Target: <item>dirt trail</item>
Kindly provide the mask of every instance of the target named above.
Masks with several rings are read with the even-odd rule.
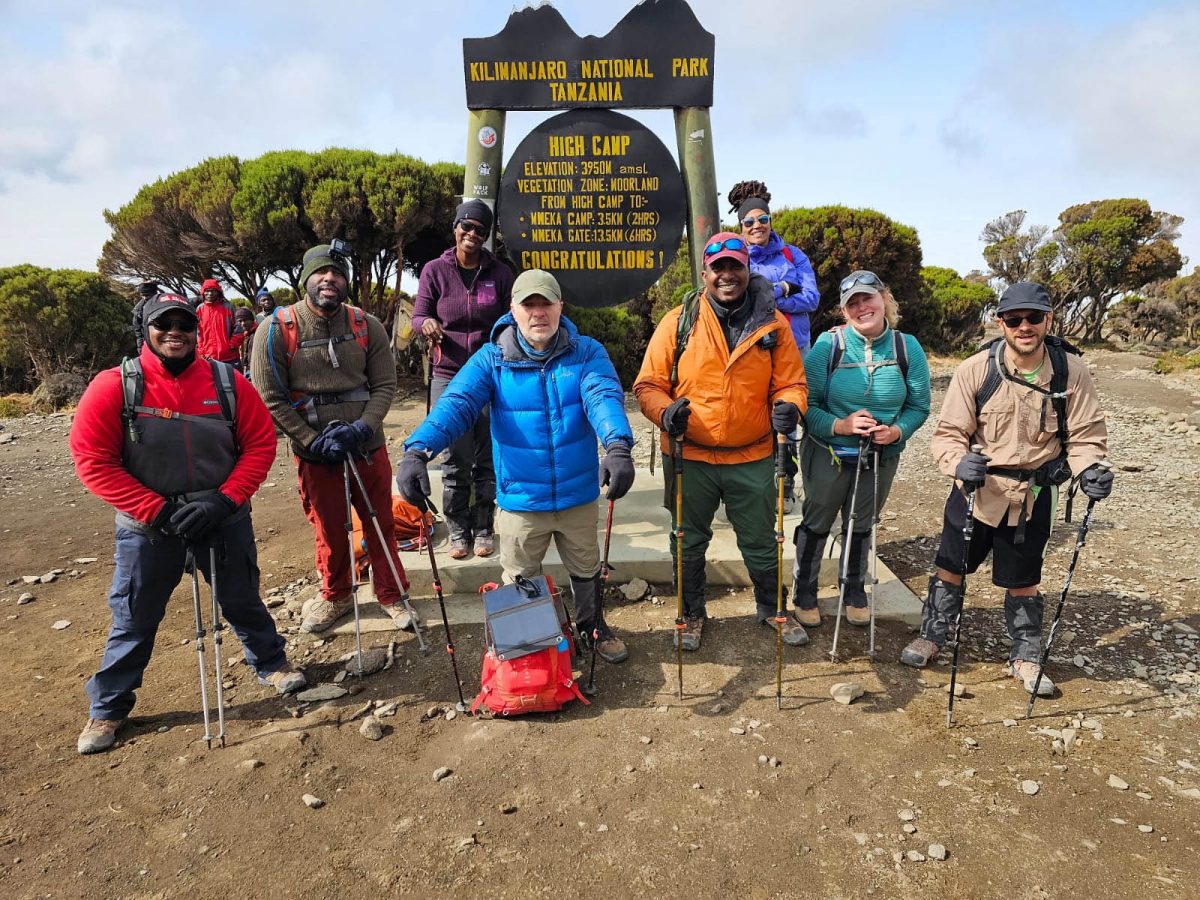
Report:
[[[65,445],[70,416],[3,420],[0,447],[0,615],[6,683],[0,694],[0,892],[5,896],[326,896],[364,889],[457,896],[578,896],[767,897],[1194,897],[1200,868],[1200,730],[1197,725],[1200,554],[1192,535],[1200,499],[1196,428],[1186,422],[1200,407],[1200,381],[1151,375],[1148,359],[1130,354],[1088,354],[1105,399],[1119,481],[1113,497],[1101,505],[1079,568],[1051,672],[1063,690],[1025,721],[1023,695],[1002,670],[1006,649],[998,592],[983,573],[972,582],[957,728],[945,728],[947,665],[916,673],[895,662],[911,633],[897,624],[880,628],[878,658],[867,660],[863,632],[844,628],[843,660],[828,661],[831,622],[786,658],[783,710],[774,706],[773,638],[753,622],[748,592],[715,595],[703,650],[685,660],[685,701],[676,699],[668,601],[617,605],[609,618],[631,647],[625,666],[601,666],[596,704],[508,722],[428,713],[456,699],[443,652],[422,656],[405,635],[396,668],[356,684],[338,701],[301,705],[260,688],[229,640],[228,748],[208,752],[202,743],[191,610],[184,585],[170,605],[134,716],[113,752],[82,759],[73,747],[87,710],[81,687],[98,661],[108,622],[104,599],[112,569],[112,514],[76,482]],[[905,455],[881,538],[881,555],[918,594],[923,593],[947,485],[928,462],[928,426]],[[287,597],[312,572],[311,535],[298,506],[290,460],[282,456],[254,504],[264,588]],[[314,682],[332,680],[353,639],[320,643],[293,633],[293,655]],[[399,701],[378,743],[361,737],[356,714],[369,701]],[[1056,599],[1074,537],[1068,525],[1057,531],[1047,564],[1045,589]],[[455,632],[468,689],[477,687],[480,629]],[[423,414],[423,394],[415,387],[397,403],[394,445]],[[860,681],[867,693],[848,708],[831,701],[832,683]],[[21,583],[56,568],[65,570],[50,583]],[[951,367],[934,366],[939,395]],[[318,810],[301,803],[306,792],[326,801]],[[277,609],[283,627],[296,625],[285,604]],[[946,847],[946,860],[929,859],[931,843]]]

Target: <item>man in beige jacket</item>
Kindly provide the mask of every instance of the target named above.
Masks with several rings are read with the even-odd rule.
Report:
[[[1112,474],[1096,465],[1107,457],[1107,432],[1096,389],[1086,364],[1049,335],[1053,308],[1044,286],[1019,281],[1003,292],[997,310],[1003,339],[965,360],[953,374],[930,445],[941,471],[957,480],[946,503],[941,541],[923,610],[921,633],[901,654],[902,663],[922,668],[936,657],[963,605],[963,578],[993,554],[993,584],[1005,588],[1005,619],[1013,643],[1009,658],[1011,674],[1031,693],[1037,677],[1044,603],[1040,588],[1043,558],[1056,509],[1058,486],[1073,478],[1087,497],[1099,501],[1111,492]],[[966,493],[976,492],[969,555],[965,553]],[[1051,680],[1043,675],[1038,693],[1049,697],[1055,691]]]

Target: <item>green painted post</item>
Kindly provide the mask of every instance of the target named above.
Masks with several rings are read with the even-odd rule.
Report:
[[[490,109],[468,110],[468,131],[463,193],[463,199],[481,199],[496,211],[501,174],[506,113],[502,110]],[[490,251],[493,247],[494,229],[485,245]]]
[[[693,284],[699,285],[703,259],[703,249],[708,238],[720,228],[712,133],[709,108],[687,107],[674,109],[678,149],[688,208],[687,228]]]

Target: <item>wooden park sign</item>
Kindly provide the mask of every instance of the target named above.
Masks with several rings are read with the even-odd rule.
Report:
[[[577,35],[556,9],[546,4],[512,13],[503,29],[493,37],[464,39],[464,71],[469,119],[464,198],[479,198],[498,208],[498,228],[513,259],[521,269],[542,268],[555,273],[569,302],[590,307],[619,304],[654,284],[674,257],[686,222],[694,276],[699,274],[700,247],[719,226],[709,110],[712,101],[714,36],[703,29],[685,0],[642,0],[604,37]],[[508,109],[571,110],[542,123],[522,141],[505,168],[502,164],[505,113]],[[680,167],[653,132],[633,119],[607,110],[615,108],[674,108]]]

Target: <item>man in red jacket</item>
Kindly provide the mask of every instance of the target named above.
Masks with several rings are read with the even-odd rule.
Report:
[[[239,348],[246,339],[246,332],[236,324],[234,306],[226,299],[216,278],[203,281],[201,292],[201,302],[196,309],[199,325],[198,355],[228,363],[237,367],[240,361]]]
[[[245,660],[261,681],[282,694],[301,689],[307,682],[287,661],[282,640],[259,595],[259,575],[249,501],[267,475],[276,455],[276,440],[270,414],[248,381],[217,362],[196,358],[197,315],[183,297],[161,293],[145,307],[145,342],[137,361],[101,372],[90,384],[79,403],[69,441],[78,476],[86,488],[116,509],[116,567],[109,596],[112,624],[99,672],[85,685],[90,699],[90,718],[77,743],[80,754],[109,749],[134,704],[169,597],[181,579],[190,548],[201,572],[211,581],[209,547],[215,547],[220,608],[245,648]]]

